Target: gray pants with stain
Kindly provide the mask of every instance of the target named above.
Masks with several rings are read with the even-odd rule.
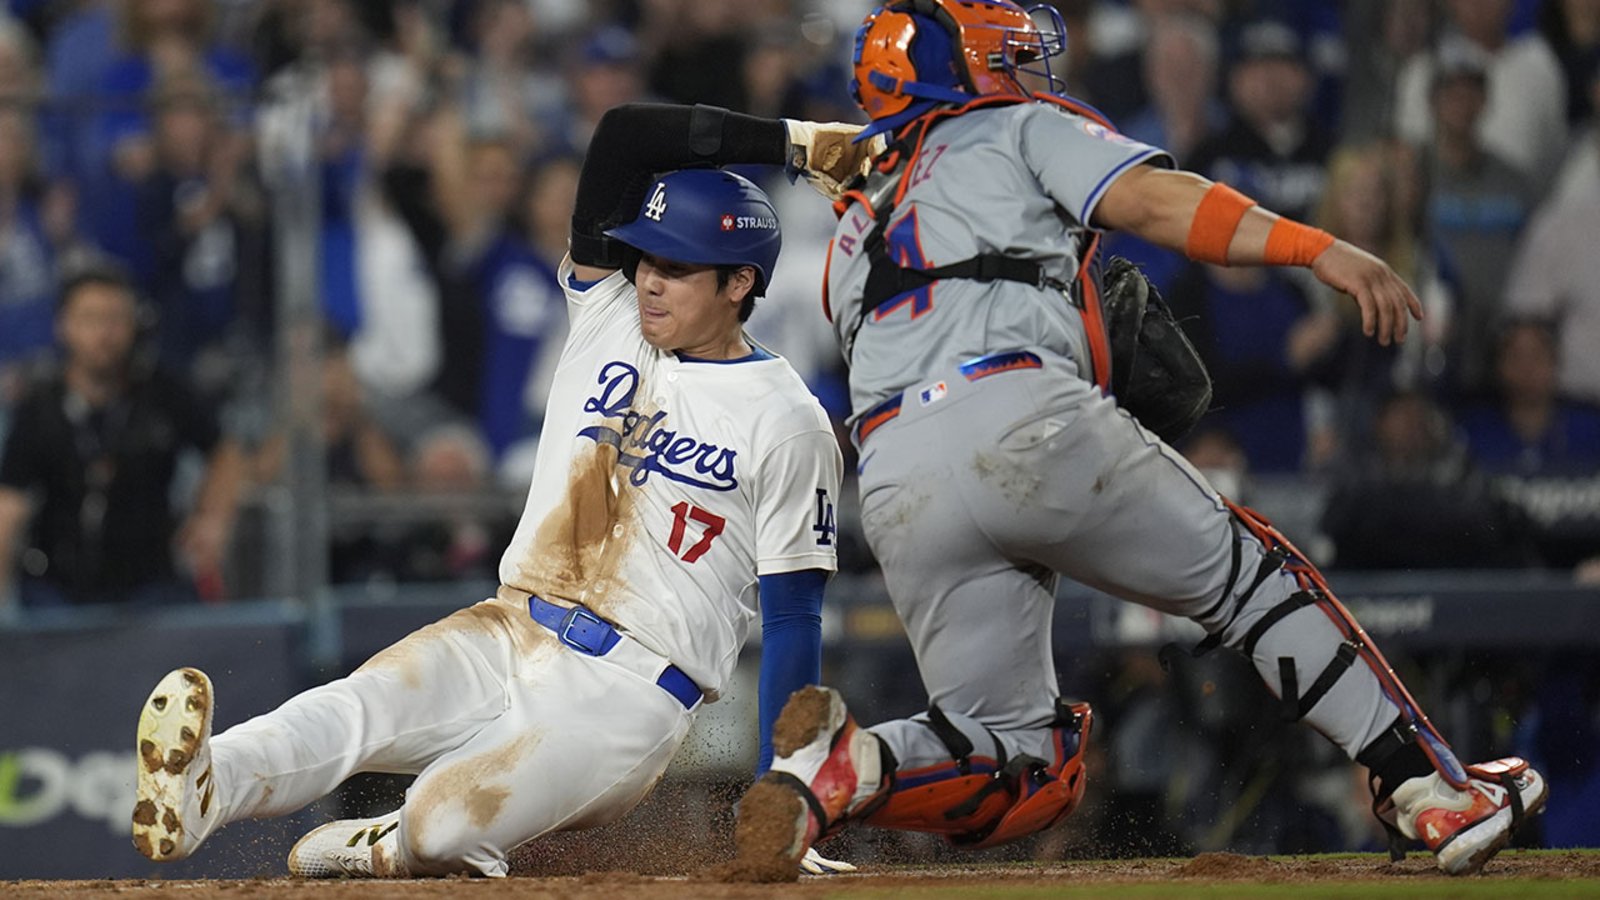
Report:
[[[1261,616],[1299,589],[1293,576],[1281,570],[1267,578],[1229,622],[1237,597],[1247,589],[1266,551],[1256,539],[1234,528],[1217,494],[1194,468],[1079,375],[1073,360],[1039,350],[1044,368],[1004,372],[970,383],[954,370],[942,379],[949,392],[925,406],[919,400],[921,384],[907,390],[899,416],[871,432],[861,448],[860,486],[864,529],[910,638],[929,697],[974,742],[976,754],[986,756],[997,739],[1009,754],[1026,753],[1045,759],[1058,690],[1050,636],[1058,575],[1163,613],[1188,617],[1236,648]],[[1369,667],[1357,661],[1307,715],[1305,720],[1353,757],[1399,715]],[[1293,658],[1299,686],[1311,685],[1336,654],[1344,638],[1322,610],[1308,605],[1266,630],[1251,659],[1271,691],[1279,693],[1279,659]],[[905,771],[949,762],[949,750],[919,717],[875,726]],[[1218,603],[1227,585],[1235,541],[1242,541],[1239,571],[1229,602]]]

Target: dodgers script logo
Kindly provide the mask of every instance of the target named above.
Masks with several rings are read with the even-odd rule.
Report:
[[[636,486],[644,486],[653,472],[677,482],[708,490],[723,492],[738,488],[735,470],[737,451],[706,443],[661,426],[668,413],[661,410],[647,417],[632,408],[640,377],[634,366],[614,360],[603,365],[597,381],[602,386],[598,394],[585,400],[583,411],[622,420],[620,430],[604,423],[580,429],[578,435],[617,448],[619,463],[633,469],[628,481]]]

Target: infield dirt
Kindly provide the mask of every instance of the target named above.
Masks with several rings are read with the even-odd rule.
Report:
[[[25,881],[0,884],[0,893],[23,900],[100,897],[265,900],[468,897],[472,900],[551,897],[620,897],[671,900],[840,896],[1005,897],[1235,897],[1600,897],[1600,851],[1506,851],[1490,863],[1480,875],[1459,880],[1442,875],[1424,854],[1393,864],[1383,855],[1296,857],[1254,857],[1212,852],[1189,859],[882,867],[851,875],[806,878],[787,885],[724,884],[699,875],[655,876],[603,871],[564,875],[523,875],[500,880],[456,878],[424,881],[312,881],[278,878],[219,881],[105,880],[97,881]]]

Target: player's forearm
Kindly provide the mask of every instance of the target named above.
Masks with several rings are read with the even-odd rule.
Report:
[[[195,515],[200,516],[215,517],[219,521],[231,524],[246,480],[247,459],[241,446],[232,439],[224,438],[213,451],[209,460],[195,504]]]
[[[1306,265],[1333,241],[1326,233],[1301,225],[1263,208],[1240,193],[1194,173],[1141,166],[1121,178],[1109,188],[1094,213],[1095,225],[1126,231],[1199,261],[1223,265]]]
[[[429,162],[430,187],[432,199],[452,236],[459,238],[468,233],[473,225],[476,211],[467,185],[470,179],[466,131],[460,110],[447,106],[434,114],[432,121],[434,142]]]
[[[14,575],[18,540],[29,513],[27,496],[12,488],[0,487],[0,607],[4,606],[12,597],[15,582]]]
[[[587,151],[579,183],[572,224],[572,260],[580,265],[614,269],[621,266],[620,248],[603,235],[605,230],[632,220],[642,202],[651,178],[657,173],[697,165],[753,164],[782,165],[787,161],[788,137],[782,121],[728,112],[713,107],[652,104],[628,104],[610,109],[600,120]]]
[[[827,574],[819,569],[760,577],[763,641],[759,682],[758,708],[760,749],[756,775],[764,774],[772,759],[772,730],[780,710],[794,691],[820,681],[821,637],[821,609]]]
[[[756,775],[760,775],[770,767],[773,753],[772,733],[779,713],[792,693],[820,680],[821,632],[819,615],[806,620],[797,618],[777,626],[765,626],[763,632],[762,662],[760,671],[758,712],[760,745]]]

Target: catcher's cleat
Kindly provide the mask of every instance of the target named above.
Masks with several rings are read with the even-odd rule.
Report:
[[[773,728],[775,758],[771,770],[748,790],[740,802],[735,834],[738,871],[745,877],[762,881],[788,881],[797,879],[803,857],[816,841],[842,827],[850,819],[864,815],[887,794],[879,738],[858,727],[836,691],[810,685],[791,695]]]
[[[405,877],[407,873],[400,857],[398,842],[399,813],[374,818],[339,820],[323,825],[307,833],[291,849],[288,855],[288,867],[292,875],[308,878],[375,877]]]
[[[1520,758],[1509,757],[1465,768],[1469,776],[1468,789],[1459,790],[1449,785],[1437,772],[1409,779],[1398,786],[1390,800],[1392,806],[1380,813],[1392,816],[1394,824],[1408,839],[1421,840],[1436,855],[1440,868],[1452,876],[1477,873],[1508,841],[1525,817],[1543,811],[1549,788],[1541,775]]]
[[[211,681],[201,670],[182,667],[163,676],[144,705],[138,722],[136,804],[132,817],[132,837],[135,847],[150,860],[165,862],[187,858],[219,823],[209,745],[214,707]]]

